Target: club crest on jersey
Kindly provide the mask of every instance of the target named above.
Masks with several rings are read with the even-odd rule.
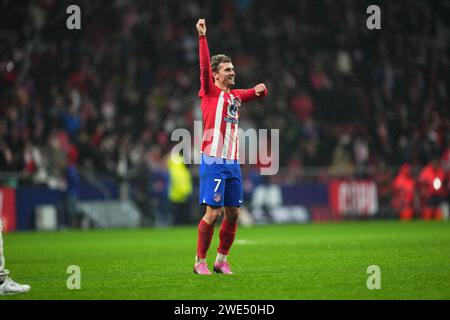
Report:
[[[214,193],[213,200],[218,203],[219,202],[221,201],[221,194],[219,193]]]
[[[239,109],[241,105],[241,101],[238,97],[234,97],[232,101],[230,98],[229,103],[227,109],[227,116],[224,120],[227,122],[236,123],[238,123],[238,119]]]

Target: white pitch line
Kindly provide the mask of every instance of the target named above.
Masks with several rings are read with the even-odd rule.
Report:
[[[242,239],[238,239],[240,240],[236,240],[236,244],[243,245],[253,245],[257,243],[254,241]]]

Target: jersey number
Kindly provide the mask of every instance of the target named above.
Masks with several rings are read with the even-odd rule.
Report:
[[[218,189],[222,179],[215,179],[213,180],[217,182],[216,188],[215,186],[214,192],[217,192]]]

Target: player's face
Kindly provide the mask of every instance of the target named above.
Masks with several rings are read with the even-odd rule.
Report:
[[[214,73],[215,80],[220,84],[225,87],[231,88],[235,83],[235,70],[233,64],[230,62],[223,62],[219,64],[218,70],[219,71]]]

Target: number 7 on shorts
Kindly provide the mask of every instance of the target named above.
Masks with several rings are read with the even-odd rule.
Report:
[[[222,179],[214,179],[215,182],[217,182],[217,184],[214,190],[214,192],[217,192],[218,189]]]

